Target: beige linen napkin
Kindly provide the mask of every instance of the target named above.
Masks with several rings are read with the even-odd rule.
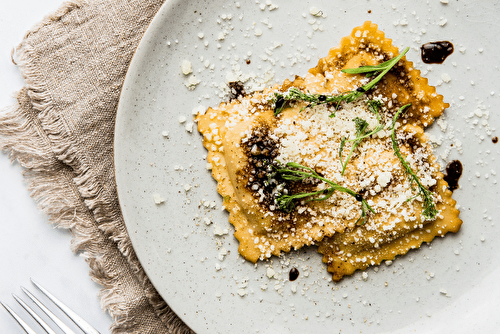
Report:
[[[90,267],[91,278],[103,286],[100,296],[102,307],[114,317],[112,333],[191,333],[189,329],[171,310],[154,289],[137,259],[126,231],[117,198],[113,164],[113,143],[115,116],[123,81],[133,54],[146,28],[162,4],[163,0],[82,0],[64,3],[60,9],[28,32],[15,51],[14,58],[25,80],[25,88],[17,94],[18,104],[0,114],[0,149],[24,167],[24,174],[32,195],[42,210],[48,214],[52,223],[59,227],[70,229],[74,236],[71,248],[85,257]]]

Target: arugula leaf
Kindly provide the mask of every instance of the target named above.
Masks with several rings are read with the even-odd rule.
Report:
[[[422,215],[426,220],[434,220],[438,214],[438,210],[436,208],[433,197],[432,192],[430,191],[422,185],[417,175],[413,171],[410,166],[410,165],[402,155],[399,149],[398,144],[395,133],[395,125],[398,118],[400,114],[404,113],[411,104],[407,104],[400,108],[393,117],[391,133],[391,137],[393,148],[395,154],[398,158],[409,176],[411,183],[415,182],[417,184],[419,193],[418,195],[422,198],[423,202],[424,208]]]
[[[279,165],[278,167],[274,167],[277,174],[286,181],[302,181],[308,178],[314,178],[322,181],[328,184],[328,188],[312,192],[303,192],[291,195],[285,194],[279,195],[276,199],[276,201],[281,210],[288,212],[292,211],[296,206],[296,202],[308,198],[305,202],[316,201],[323,201],[329,198],[336,191],[342,191],[354,197],[357,201],[361,202],[361,217],[355,222],[357,223],[364,224],[367,217],[367,211],[374,213],[375,212],[361,195],[350,189],[341,186],[319,175],[312,169],[295,162],[290,162],[285,165]]]
[[[336,95],[314,94],[302,92],[294,86],[287,93],[274,93],[274,96],[269,100],[274,106],[274,115],[276,116],[281,113],[284,109],[288,108],[293,102],[300,101],[308,102],[308,105],[304,108],[310,108],[322,104],[328,104],[333,105],[336,111],[341,103],[350,103],[354,101],[376,85],[398,62],[409,50],[408,46],[403,52],[396,57],[389,60],[378,65],[362,66],[357,68],[347,69],[343,69],[342,72],[352,74],[359,74],[366,73],[367,78],[378,74],[378,76],[366,84],[354,90]],[[333,117],[334,113],[329,116]]]
[[[376,100],[369,100],[368,103],[369,110],[376,115],[378,124],[372,131],[368,131],[367,129],[369,125],[366,121],[358,117],[354,118],[353,121],[355,122],[356,132],[356,138],[348,140],[345,136],[341,140],[339,151],[339,156],[342,168],[341,175],[344,175],[347,164],[356,147],[360,144],[363,139],[371,136],[382,130],[384,126],[381,121],[381,117],[377,109],[381,106],[381,102]],[[354,142],[348,155],[345,162],[342,161],[342,157],[343,149],[346,143],[347,142]]]

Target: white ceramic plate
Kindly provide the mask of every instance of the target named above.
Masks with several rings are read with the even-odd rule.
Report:
[[[500,7],[496,1],[426,1],[298,1],[188,1],[170,0],[163,6],[146,33],[133,59],[123,89],[117,117],[115,147],[116,176],[120,201],[128,231],[140,260],[155,287],[178,315],[197,333],[423,333],[448,333],[493,332],[499,327],[500,291],[497,283],[500,272],[500,243],[496,240],[500,233],[497,174],[500,144],[492,143],[499,120],[500,98],[498,57],[500,50],[498,42]],[[303,74],[356,26],[366,20],[374,21],[398,47],[412,46],[408,56],[452,106],[429,132],[443,142],[435,151],[447,161],[458,158],[464,166],[464,172],[454,197],[460,204],[464,223],[461,231],[408,254],[391,264],[368,269],[364,278],[358,273],[337,283],[331,282],[319,255],[311,248],[253,266],[238,256],[237,247],[213,179],[206,169],[205,152],[195,126],[193,132],[188,131],[193,120],[192,110],[198,106],[217,106],[221,100],[219,85],[231,73],[239,69],[244,74],[254,73],[262,79],[265,72],[277,82]],[[419,49],[424,42],[447,40],[454,44],[455,51],[441,66],[421,63]],[[182,60],[189,60],[200,83],[193,91],[185,87],[188,77],[181,73]],[[293,266],[300,270],[299,278],[293,282],[288,281],[288,272]],[[311,16],[310,9],[315,5],[326,17]],[[166,201],[158,206],[153,198],[156,192]],[[274,268],[276,279],[266,276],[267,268]],[[216,229],[229,230],[227,235],[214,236]],[[205,216],[214,223],[205,224]]]

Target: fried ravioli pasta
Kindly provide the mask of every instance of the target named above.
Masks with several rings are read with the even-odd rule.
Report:
[[[198,115],[197,120],[213,175],[239,242],[239,252],[246,259],[253,262],[306,246],[316,244],[334,280],[402,254],[450,231],[457,232],[461,224],[455,204],[444,180],[424,131],[448,106],[408,60],[401,58],[373,88],[366,92],[362,89],[371,79],[359,74],[347,74],[342,69],[385,63],[400,53],[374,24],[367,22],[358,27],[303,77],[227,102]],[[423,196],[395,153],[393,135],[406,162],[421,183],[432,195],[431,201],[437,212],[436,217],[425,217]],[[339,103],[321,103],[325,98],[358,91],[356,100]],[[394,115],[402,106],[412,104],[403,116],[391,127]],[[301,92],[301,97],[284,102],[283,96],[290,98],[292,92]],[[277,107],[285,103],[287,108],[277,114]]]

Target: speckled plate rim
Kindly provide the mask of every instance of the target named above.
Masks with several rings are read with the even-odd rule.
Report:
[[[163,5],[155,18],[151,23],[138,48],[130,65],[128,74],[123,86],[121,98],[117,113],[115,133],[115,168],[118,193],[124,218],[132,243],[143,266],[151,280],[160,293],[185,322],[194,328],[198,327],[193,322],[193,318],[178,311],[178,301],[172,300],[166,292],[169,288],[169,284],[156,278],[156,263],[151,263],[144,249],[150,246],[138,236],[130,232],[136,229],[137,225],[132,224],[133,218],[130,213],[130,208],[125,205],[134,200],[129,189],[124,185],[127,181],[124,175],[127,171],[123,158],[127,154],[127,147],[134,143],[129,141],[130,137],[124,131],[125,120],[129,114],[137,113],[136,109],[132,110],[128,103],[133,100],[138,88],[135,79],[138,74],[144,71],[144,60],[154,47],[155,34],[165,29],[164,19],[174,7],[183,5],[181,0],[170,0]],[[429,316],[429,319],[423,319],[398,330],[398,333],[414,331],[416,329],[424,330],[428,333],[440,333],[453,330],[459,333],[464,333],[471,329],[482,329],[487,331],[499,325],[496,315],[500,307],[499,298],[491,298],[499,295],[495,277],[500,273],[498,268],[482,278],[481,284],[474,284],[449,307],[440,316]],[[223,331],[228,329],[221,324],[217,324],[222,326]],[[137,99],[138,104],[145,102]],[[459,305],[467,305],[467,309]],[[460,315],[458,321],[455,315]],[[498,186],[496,190],[498,195]]]

